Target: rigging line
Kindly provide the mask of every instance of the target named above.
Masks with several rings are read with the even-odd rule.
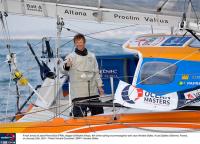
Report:
[[[89,35],[92,35],[106,32],[111,31],[117,30],[125,28],[132,27],[136,26],[138,24],[133,24],[135,25],[129,25],[115,28],[108,29],[100,31],[88,33],[84,35],[86,36]]]
[[[63,113],[71,107],[72,107],[73,104],[70,105],[70,106],[65,109],[64,110],[52,118],[48,120],[51,120],[59,115],[63,114]],[[88,99],[85,100],[82,100],[78,102],[84,102],[84,101],[88,101]],[[92,98],[89,100],[96,99],[96,98]],[[102,97],[101,97],[102,98]],[[104,98],[104,97],[103,98]],[[106,97],[105,97],[106,98]],[[83,112],[82,112],[83,113]],[[84,114],[83,114],[84,115]],[[90,126],[89,126],[90,127]]]
[[[37,46],[41,43],[42,43],[42,40],[40,40],[40,41],[34,44],[35,43],[31,43],[32,47],[36,47]],[[28,42],[28,41],[27,40],[27,42]]]
[[[0,62],[0,66],[2,66],[2,64],[9,62],[6,60],[7,61]]]
[[[66,106],[66,104],[63,104],[59,106],[54,106],[47,108],[39,107],[42,109],[40,110],[33,111],[31,112],[23,112],[19,114],[15,115],[1,116],[0,115],[0,119],[9,118],[11,118],[15,116],[20,116],[27,115],[40,112],[48,110],[56,109],[54,108]],[[107,98],[107,96],[101,96],[101,98]],[[80,102],[83,102],[87,100],[85,100],[80,100]],[[97,98],[93,98],[91,99],[95,99]]]
[[[186,5],[187,1],[186,3],[187,0],[185,0],[184,3],[184,12],[185,14],[187,10],[186,9]],[[187,9],[188,7],[189,2],[188,0]]]
[[[7,18],[6,17],[8,16],[7,13],[5,13],[5,19],[7,31],[8,37],[10,42],[10,39],[11,41],[10,34],[8,25]],[[7,16],[6,16],[6,15],[7,15]]]
[[[70,40],[60,46],[60,48],[64,47],[64,46],[73,41],[73,39]]]
[[[184,2],[184,11],[185,13],[186,5],[186,0]]]
[[[195,14],[195,16],[197,20],[197,24],[199,24],[199,18],[194,7],[192,0],[190,0],[191,5],[193,10]]]
[[[42,110],[38,110],[30,112],[22,112],[18,114],[14,115],[16,114],[12,115],[4,116],[0,116],[0,119],[9,118],[11,118],[17,116],[22,116],[36,113],[48,110],[54,109],[58,107],[59,107],[59,106],[55,106],[48,108],[44,108],[40,107],[41,109]],[[64,105],[60,105],[60,108],[61,107],[66,106],[66,104],[62,104]],[[39,106],[38,105],[38,107],[39,107]]]
[[[33,71],[31,71],[30,69],[29,70],[27,66],[25,72],[23,72],[24,75],[26,74],[27,76],[28,81],[30,81],[31,82],[30,79],[28,79],[28,78],[32,78],[34,76],[32,75]],[[28,87],[28,92],[27,92],[30,98],[30,100],[32,96],[31,96],[31,94],[35,94],[35,92],[31,90],[31,88],[30,87]],[[26,104],[26,102],[24,102],[24,104],[21,105],[20,108],[21,111]],[[37,90],[40,87],[38,85],[34,89]],[[31,61],[32,60],[33,61],[34,58],[33,57],[29,57]],[[26,62],[27,65],[29,65],[29,63],[30,61],[28,60]],[[24,73],[27,72],[27,73]],[[29,100],[27,101],[28,102]],[[24,106],[23,105],[24,105]]]
[[[130,25],[116,28],[104,30],[102,31],[94,32],[85,34],[86,36],[96,34],[105,32],[109,31],[118,30],[116,29],[121,29],[129,27],[136,26],[136,24],[134,25]],[[60,46],[61,47],[63,47],[67,44],[73,41],[73,39],[70,40]],[[67,30],[69,29],[67,28],[66,28]]]
[[[6,14],[8,13],[4,13],[4,15],[1,13],[1,21],[2,27],[5,33],[5,35],[7,42],[7,46],[10,56],[11,54],[10,48],[9,41],[10,43],[10,38],[9,29],[6,17],[9,16]],[[17,111],[20,112],[19,109],[19,101],[20,95],[18,85],[16,80],[15,85],[16,85],[17,99]],[[10,72],[10,76],[11,74],[11,65],[9,63]],[[4,19],[3,19],[5,17],[6,24],[5,22],[4,24]],[[15,63],[13,63],[15,66],[16,67]]]
[[[93,120],[91,119],[86,117],[83,119],[87,122],[85,123],[88,123],[87,120]],[[116,120],[112,119],[107,122],[105,123],[114,123],[112,122]],[[125,108],[127,107],[123,107],[121,104],[121,107],[116,111],[120,112],[121,108]],[[87,100],[89,99],[84,99],[86,100],[80,100],[79,102],[89,101]],[[91,124],[88,125],[92,132],[94,132],[91,127]],[[103,98],[107,98],[107,96],[101,96],[100,99]],[[95,99],[97,98],[90,98],[90,100]],[[112,116],[113,118],[113,114],[112,112]],[[113,100],[115,99],[110,99]],[[115,115],[116,117],[116,114]]]
[[[86,119],[84,119],[86,124],[89,128],[91,132],[95,132],[91,126],[90,122],[89,124],[87,117]],[[80,109],[83,115],[85,114],[83,112],[81,106],[79,106]],[[86,108],[86,115],[87,113],[87,106]]]
[[[1,21],[0,19],[1,22],[3,34],[7,40],[8,39],[7,36],[6,32],[5,28],[6,30],[4,21],[3,17],[4,17],[2,13],[0,11],[0,17]]]
[[[9,85],[8,90],[7,98],[6,105],[6,117],[8,113],[8,101],[10,97],[10,93],[11,83],[12,78],[11,77],[11,72],[10,74],[10,78],[9,83],[8,87]],[[5,117],[5,123],[7,119]]]
[[[20,55],[20,54],[29,52],[31,50],[27,49],[26,50],[27,46],[21,46],[21,48],[25,48],[26,49],[20,52],[16,53],[16,55]],[[35,46],[34,47],[39,49],[39,47]]]
[[[7,45],[8,38],[7,37],[4,24],[2,17],[0,21],[1,21],[1,23],[2,29],[1,29],[3,37],[5,37],[5,39],[3,39],[4,44]]]
[[[53,117],[46,121],[49,121],[64,113],[66,111],[74,105],[72,104],[70,105],[62,111],[61,112],[57,114]]]
[[[7,43],[6,38],[7,40],[6,36],[2,22],[1,20],[1,29],[3,37],[5,37],[5,39],[3,39],[3,40],[6,46],[6,41]]]
[[[121,46],[124,44],[116,43],[112,42],[100,39],[92,37],[88,35],[85,35],[85,36],[90,38],[93,39],[104,42],[113,44]],[[76,31],[65,27],[62,27],[65,29],[74,33],[80,33]]]
[[[4,35],[6,39],[5,42],[5,44],[7,47],[9,53],[11,56],[10,43],[9,45],[10,39],[10,37],[8,25],[6,18],[8,16],[7,13],[4,13],[4,15],[0,12],[1,17],[2,31],[4,32],[3,36]],[[9,63],[10,73],[11,71],[11,66]],[[3,18],[5,17],[6,24],[4,23],[4,19]],[[16,66],[14,62],[15,68]],[[6,29],[7,27],[7,31]]]
[[[7,43],[7,46],[10,45],[10,33],[9,33],[9,27],[8,27],[7,19],[6,18],[8,15],[6,12],[4,12],[4,15],[1,12],[2,18],[1,18],[2,25],[5,33],[5,37],[6,37],[6,43]],[[10,49],[9,49],[9,53],[10,53]],[[6,20],[3,20],[3,18]],[[4,23],[4,21],[6,22]],[[5,18],[4,17],[5,17]]]
[[[108,43],[120,46],[121,48],[123,44],[119,43],[117,43],[113,42],[100,39],[89,36],[85,36],[90,38],[93,39],[107,43]]]
[[[55,118],[59,115],[60,115],[73,106],[74,104],[73,103],[61,112],[59,114],[55,114],[57,115],[48,120],[49,121]],[[92,119],[90,119],[84,118],[86,124],[89,128],[91,131],[91,132],[95,132],[92,128],[90,123],[87,121]],[[82,110],[81,106],[79,106],[80,109],[83,116],[84,116],[84,112]]]
[[[19,107],[21,95],[19,91],[19,86],[18,88],[17,80],[15,83],[16,87],[17,99],[16,106],[17,104],[17,112],[20,113],[20,107],[19,109],[20,105]]]

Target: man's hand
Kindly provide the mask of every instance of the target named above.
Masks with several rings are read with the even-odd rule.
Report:
[[[57,64],[60,65],[63,61],[63,60],[59,58],[58,57]]]
[[[104,95],[104,91],[102,87],[98,87],[99,93],[100,96]]]
[[[65,65],[68,67],[71,67],[72,65],[72,58],[68,58],[66,61]]]

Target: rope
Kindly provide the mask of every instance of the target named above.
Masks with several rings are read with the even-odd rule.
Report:
[[[7,35],[8,35],[8,39],[9,41],[12,39],[10,37],[9,27],[8,27],[7,18],[6,18],[8,16],[7,13],[5,13],[5,22],[6,22]],[[7,16],[6,16],[7,15]]]
[[[47,108],[39,107],[42,109],[40,110],[29,112],[23,112],[19,114],[15,115],[11,114],[13,115],[0,116],[0,119],[11,118],[17,116],[22,116],[36,113],[48,110],[50,110],[60,107],[60,108],[66,106],[66,104],[63,104],[59,106],[54,106]],[[101,96],[100,98],[102,99],[103,98],[107,98],[107,96]],[[68,107],[60,113],[61,114],[68,109]],[[83,102],[88,100],[81,100],[78,102]],[[91,99],[95,99],[97,98],[93,98]],[[73,105],[69,105],[70,107]],[[52,119],[55,118],[54,116]]]
[[[10,36],[9,29],[6,17],[8,16],[7,13],[4,13],[5,20],[5,24],[4,21],[3,16],[2,14],[1,21],[3,34],[6,39],[5,40],[5,44],[10,42],[11,41]],[[21,96],[19,91],[19,87],[18,86],[17,81],[15,81],[17,96],[17,102],[16,100],[17,106],[17,111],[20,112],[19,109],[19,100]],[[11,55],[10,46],[10,44],[7,44],[7,47],[10,55]],[[7,115],[8,105],[8,101],[7,99],[6,111],[6,115]],[[9,64],[10,70],[10,75],[12,75],[11,64]],[[35,44],[33,45],[35,46],[39,45],[41,42],[41,41]],[[10,89],[9,87],[9,92],[8,92],[9,94],[7,95],[10,95]],[[15,66],[16,69],[18,67],[14,64],[16,63],[13,63]],[[21,53],[25,53],[23,52],[25,51],[21,52]],[[10,83],[9,86],[10,88]],[[19,52],[18,54],[20,54]]]
[[[89,33],[84,35],[88,36],[86,35],[92,35],[101,33],[115,30],[123,29],[124,28],[136,26],[136,24],[134,25],[122,26],[123,27],[114,28],[100,31]]]
[[[197,20],[197,24],[199,24],[199,18],[194,7],[192,0],[190,0],[191,5],[194,12],[195,16]]]
[[[1,13],[0,12],[1,18],[2,31],[5,38],[4,40],[4,44],[7,46],[9,54],[11,55],[10,46],[9,44],[10,40],[10,35],[7,21],[6,17],[8,16],[7,13],[4,12],[4,15]],[[8,110],[8,106],[10,95],[11,80],[12,79],[11,76],[12,75],[11,72],[11,67],[9,63],[10,74],[10,78],[8,86],[9,86],[7,98],[6,103],[6,107],[5,112],[7,116]],[[5,18],[6,23],[4,23],[4,16]],[[6,119],[5,117],[5,121],[6,123]],[[6,62],[8,61],[3,61]]]
[[[95,32],[85,34],[86,37],[88,37],[91,35],[97,34],[109,31],[117,30],[129,27],[137,26],[135,25],[127,25],[129,26],[124,26],[116,28],[109,29]],[[116,44],[120,46],[124,45],[123,44],[115,43],[108,41],[106,41],[99,39],[91,37],[89,38],[91,38],[101,41],[108,43]],[[70,28],[62,27],[65,29],[74,33],[80,33],[74,30],[68,29]],[[68,41],[62,45],[60,46],[63,47],[67,44],[73,41],[73,39]]]
[[[53,117],[46,121],[49,121],[61,115],[61,114],[64,115],[63,113],[69,109],[74,105],[72,104],[70,105],[61,112],[57,113],[55,113],[57,114],[53,116],[55,117]]]
[[[32,43],[31,42],[32,47],[35,47],[42,43],[41,39],[39,42],[34,44]]]
[[[9,86],[8,84],[9,88],[8,86],[8,91],[6,103],[6,116],[8,113],[7,114],[8,111],[8,105],[9,103],[8,102],[10,98],[10,92],[11,82],[12,78],[11,77],[11,72],[10,75]],[[6,117],[5,119],[5,123],[7,121]]]
[[[2,64],[9,62],[6,60],[7,61],[0,62],[0,66],[2,66]]]
[[[22,116],[36,113],[48,110],[51,110],[56,108],[59,106],[54,106],[49,108],[45,108],[39,107],[43,109],[35,111],[29,112],[21,112],[20,114],[14,115],[1,116],[0,119],[9,118],[11,118],[17,116]],[[64,104],[62,105],[60,105],[60,107],[67,106]]]
[[[111,42],[112,41],[108,41],[96,38],[90,36],[88,35],[90,34],[84,36],[91,38],[92,39],[93,39],[107,43],[114,44],[120,46],[124,45],[123,44]],[[80,33],[76,31],[65,27],[62,27],[65,29],[74,33]]]
[[[8,44],[9,36],[7,34],[4,21],[3,16],[3,15],[0,11],[0,18],[2,29],[1,28],[2,34],[5,38],[6,39],[3,39],[4,44],[7,45]],[[9,52],[10,54],[10,49]]]

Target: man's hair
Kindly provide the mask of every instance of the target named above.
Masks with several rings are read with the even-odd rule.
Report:
[[[85,36],[82,34],[79,33],[75,35],[73,40],[75,44],[76,39],[77,40],[83,39],[84,43],[86,42]]]

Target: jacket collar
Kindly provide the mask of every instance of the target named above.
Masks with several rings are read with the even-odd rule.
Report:
[[[88,52],[86,48],[82,51],[81,51],[76,48],[75,51],[75,53],[81,56],[85,56],[89,53]]]

